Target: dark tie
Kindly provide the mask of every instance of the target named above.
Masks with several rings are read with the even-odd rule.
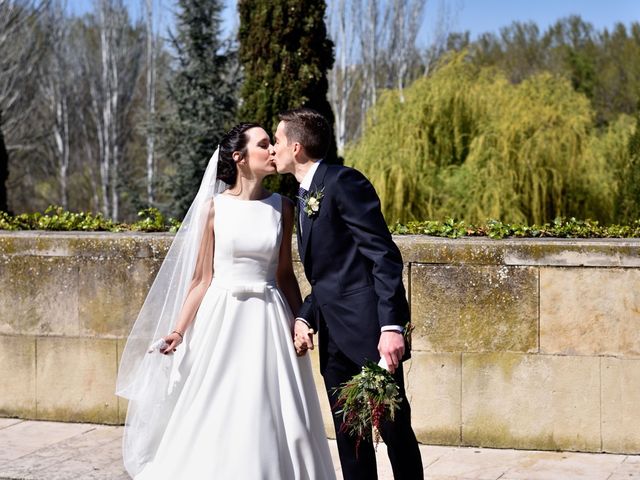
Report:
[[[304,210],[305,205],[304,203],[304,199],[308,192],[309,191],[303,188],[304,187],[299,187],[298,194],[298,206],[299,224],[301,236],[302,236],[302,226],[304,218],[303,215],[305,215]]]

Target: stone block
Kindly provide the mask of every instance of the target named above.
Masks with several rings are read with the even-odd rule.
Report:
[[[65,257],[11,256],[0,256],[0,334],[33,335],[78,335],[79,330],[78,317],[78,299],[77,264],[76,259]]]
[[[124,398],[117,396],[118,422],[118,424],[123,425],[125,424],[127,412],[128,404],[128,400]],[[119,338],[116,340],[117,356],[117,364],[119,368],[123,351],[127,342],[127,338]],[[113,387],[115,392],[115,382]]]
[[[37,418],[50,420],[114,424],[118,422],[118,413],[117,398],[114,393],[116,374],[117,356],[116,339],[41,337],[37,339]]]
[[[406,381],[405,385],[408,398],[412,407],[412,425],[419,441],[426,444],[435,445],[459,445],[461,440],[460,436],[461,410],[460,385],[461,363],[461,353],[435,353],[413,352],[411,360],[404,364]]]
[[[312,368],[317,391],[320,404],[326,433],[329,438],[335,438],[335,431],[331,411],[323,378],[320,373],[319,359],[319,355],[317,347],[312,351],[309,352],[312,364]],[[316,345],[318,339],[316,335]]]
[[[601,360],[602,364],[602,436],[603,448],[605,452],[636,454],[640,454],[640,359],[623,359],[604,356]]]
[[[0,396],[0,416],[16,416],[22,418],[35,418],[36,414],[36,344],[35,337],[25,336],[2,336],[0,338],[0,364],[2,368],[2,392]]]
[[[462,354],[462,444],[467,445],[506,448],[552,450],[601,451],[600,406],[600,359],[596,357],[580,357],[498,353],[470,354]]]
[[[415,327],[413,338],[413,349],[434,352],[481,352],[498,351],[535,352],[538,347],[538,284],[537,269],[529,267],[455,265],[433,265],[411,264],[411,290],[412,316]]]
[[[562,354],[635,356],[640,358],[640,270],[632,269],[576,268],[541,268],[540,273],[540,348],[542,353],[557,353]]]
[[[136,319],[150,287],[161,264],[161,260],[130,258],[126,259],[100,261],[88,260],[82,263],[79,269],[79,305],[80,331],[81,335],[113,338],[127,336]]]
[[[300,287],[302,298],[303,300],[311,291],[311,287],[306,278],[303,265],[300,261],[294,261],[293,263],[294,271]]]

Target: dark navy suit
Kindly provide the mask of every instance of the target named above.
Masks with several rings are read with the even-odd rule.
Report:
[[[314,175],[308,194],[313,195],[322,192],[319,211],[310,217],[304,212],[298,215],[298,251],[313,292],[305,300],[298,315],[306,320],[319,332],[320,364],[332,409],[336,400],[335,389],[360,371],[366,360],[377,362],[380,358],[378,350],[381,328],[389,326],[403,327],[409,320],[409,309],[402,280],[403,261],[400,252],[392,240],[381,211],[379,198],[370,182],[358,171],[350,168],[321,162]],[[416,439],[410,424],[410,407],[404,391],[402,366],[394,374],[401,388],[403,402],[395,421],[383,425],[381,432],[388,449],[395,479],[423,479],[422,466]],[[361,443],[356,456],[355,440],[340,431],[341,416],[334,416],[344,480],[373,480],[377,478],[374,449],[370,443]],[[407,346],[404,359],[409,358],[410,352]]]

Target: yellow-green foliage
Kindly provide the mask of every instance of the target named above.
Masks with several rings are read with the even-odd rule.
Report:
[[[472,66],[462,54],[449,59],[429,77],[420,79],[405,91],[405,102],[401,103],[396,91],[384,91],[369,117],[366,131],[360,141],[348,148],[345,155],[347,163],[364,172],[378,190],[387,222],[454,217],[477,223],[493,217],[508,222],[545,223],[559,216],[591,218],[606,222],[613,220],[616,185],[615,171],[623,160],[632,122],[622,119],[601,135],[593,128],[594,114],[587,98],[574,91],[569,81],[546,73],[533,76],[519,84],[512,84],[499,70]]]

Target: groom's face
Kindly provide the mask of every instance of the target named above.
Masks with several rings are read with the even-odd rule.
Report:
[[[278,125],[278,126],[274,135],[274,159],[278,173],[294,173],[294,168],[295,160],[294,151],[295,143],[290,143],[285,134],[285,125],[282,120]]]

